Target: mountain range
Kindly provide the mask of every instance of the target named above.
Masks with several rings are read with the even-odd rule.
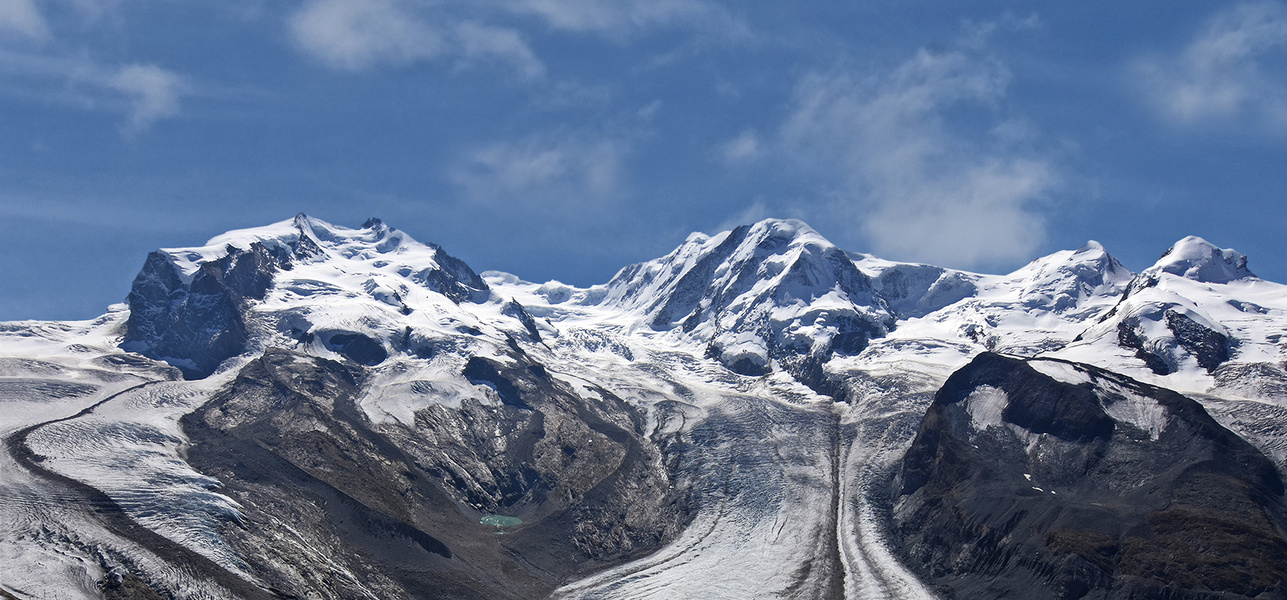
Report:
[[[422,243],[374,218],[353,230],[302,215],[273,225],[229,232],[198,247],[156,250],[146,258],[126,300],[90,322],[0,322],[0,598],[1287,598],[1287,286],[1255,277],[1245,256],[1195,237],[1181,239],[1143,272],[1132,273],[1096,242],[1040,258],[1007,275],[987,275],[845,252],[797,220],[767,220],[710,236],[694,233],[668,255],[624,268],[605,284],[583,288],[472,268],[436,245]]]

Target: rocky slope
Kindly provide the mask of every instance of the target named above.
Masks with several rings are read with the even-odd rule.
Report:
[[[1023,360],[985,352],[951,376],[938,393],[901,465],[899,499],[893,515],[904,556],[949,597],[1074,598],[1219,598],[1285,597],[1287,511],[1281,475],[1269,459],[1211,418],[1199,404],[1169,390],[1149,386],[1095,367],[1051,360]]]

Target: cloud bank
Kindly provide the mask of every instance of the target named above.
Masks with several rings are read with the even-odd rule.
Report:
[[[864,234],[876,253],[893,258],[969,267],[1006,263],[1031,257],[1045,238],[1045,221],[1036,205],[1058,185],[1058,172],[1050,162],[1011,151],[999,136],[969,136],[949,128],[946,112],[976,109],[984,120],[1005,96],[1011,73],[1001,62],[960,51],[938,52],[923,50],[886,74],[859,76],[847,71],[807,74],[795,88],[792,113],[780,132],[787,151],[829,170],[837,182],[834,210]]]

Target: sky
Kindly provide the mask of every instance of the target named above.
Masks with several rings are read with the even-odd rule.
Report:
[[[1132,270],[1143,270],[1179,238],[1193,234],[1248,254],[1252,272],[1287,283],[1287,4],[1280,2],[929,2],[918,0],[782,3],[669,0],[0,0],[0,320],[93,318],[124,298],[148,251],[199,244],[224,231],[274,223],[301,213],[352,228],[375,216],[421,241],[437,243],[478,270],[504,270],[530,281],[556,280],[583,286],[606,282],[622,266],[665,255],[694,231],[717,232],[767,217],[800,218],[843,249],[994,274],[1008,272],[1039,256],[1097,241]]]

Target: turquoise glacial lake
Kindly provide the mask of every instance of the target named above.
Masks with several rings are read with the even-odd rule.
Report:
[[[485,515],[480,520],[480,524],[498,527],[513,527],[523,524],[522,520],[515,517],[499,515]]]

